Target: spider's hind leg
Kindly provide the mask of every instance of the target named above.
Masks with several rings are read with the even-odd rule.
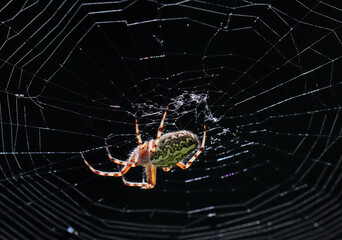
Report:
[[[189,168],[196,158],[201,154],[204,149],[206,136],[206,126],[204,123],[204,128],[203,135],[202,144],[200,148],[192,158],[185,164],[181,162],[178,162],[177,165],[178,166],[183,169],[185,169]]]
[[[161,168],[163,169],[163,171],[167,172],[171,170],[172,169],[172,165],[171,167],[165,167]]]

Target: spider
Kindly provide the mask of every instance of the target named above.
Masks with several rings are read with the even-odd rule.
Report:
[[[125,161],[114,158],[111,154],[108,147],[107,141],[105,141],[105,146],[109,160],[117,164],[120,170],[116,172],[108,172],[97,170],[88,163],[81,152],[81,156],[86,164],[93,173],[103,176],[122,177],[123,183],[128,186],[139,187],[143,189],[152,189],[156,183],[156,173],[157,167],[161,167],[165,171],[170,171],[172,167],[177,166],[183,169],[189,168],[196,158],[201,154],[204,149],[206,134],[206,126],[204,123],[204,130],[203,135],[202,144],[199,148],[199,141],[197,136],[189,131],[184,130],[182,131],[172,132],[162,135],[163,126],[166,115],[169,108],[167,106],[158,130],[156,139],[143,143],[142,142],[138,126],[138,119],[135,120],[136,134],[139,146],[134,149],[129,158]],[[144,166],[146,173],[146,179],[143,178],[141,182],[131,182],[126,180],[124,176],[131,167],[135,167],[138,166]],[[121,170],[119,166],[122,166]],[[183,162],[189,160],[185,163]]]

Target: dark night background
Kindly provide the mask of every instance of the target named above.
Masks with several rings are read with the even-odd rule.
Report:
[[[341,108],[342,4],[336,1],[115,1],[98,3],[66,0],[62,1],[4,1],[0,3],[0,126],[1,130],[0,181],[0,239],[255,239],[279,240],[292,239],[329,240],[342,239],[342,216],[341,199],[342,123]],[[133,119],[138,118],[143,141],[155,138],[163,112],[168,104],[170,108],[164,127],[164,133],[184,129],[192,131],[202,138],[204,121],[208,127],[206,149],[188,170],[176,168],[170,172],[158,171],[156,188],[149,190],[124,186],[120,178],[101,177],[91,173],[79,155],[81,151],[93,167],[110,172],[115,166],[107,159],[103,140],[108,139],[112,155],[124,160],[137,144]],[[129,171],[127,179],[140,181],[143,169],[136,168]]]

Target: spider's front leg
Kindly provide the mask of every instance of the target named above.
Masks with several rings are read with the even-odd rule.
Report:
[[[136,156],[135,154],[132,155],[128,161],[124,161],[117,159],[113,157],[112,156],[109,150],[107,143],[107,141],[105,141],[105,146],[109,160],[120,165],[126,165],[131,167],[135,167],[138,166],[141,158]],[[148,143],[147,142],[142,146],[141,151],[148,147]]]
[[[123,176],[131,167],[127,165],[124,166],[120,171],[116,172],[109,172],[97,170],[94,168],[88,163],[83,155],[83,153],[80,153],[82,158],[83,159],[85,163],[92,172],[98,175],[104,176],[117,177]]]

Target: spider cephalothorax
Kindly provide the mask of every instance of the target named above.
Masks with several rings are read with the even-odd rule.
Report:
[[[107,172],[96,170],[87,162],[82,153],[81,154],[82,157],[87,166],[96,174],[104,176],[122,177],[124,184],[130,186],[136,186],[145,189],[149,189],[154,187],[156,183],[156,171],[157,167],[162,167],[164,171],[169,171],[174,166],[178,166],[183,169],[189,168],[193,162],[204,149],[206,133],[206,125],[204,125],[204,129],[202,143],[200,147],[198,138],[196,135],[188,131],[181,131],[173,132],[162,135],[163,124],[165,119],[168,108],[167,108],[164,114],[158,131],[156,140],[151,140],[143,144],[140,136],[137,118],[136,121],[136,133],[139,145],[132,153],[127,161],[123,161],[112,157],[106,142],[105,141],[105,146],[109,160],[110,160],[118,164],[118,166],[124,166],[117,172]],[[124,178],[124,174],[132,167],[138,166],[139,165],[146,167],[147,179],[140,182],[129,182]],[[186,159],[188,163],[183,163]]]

